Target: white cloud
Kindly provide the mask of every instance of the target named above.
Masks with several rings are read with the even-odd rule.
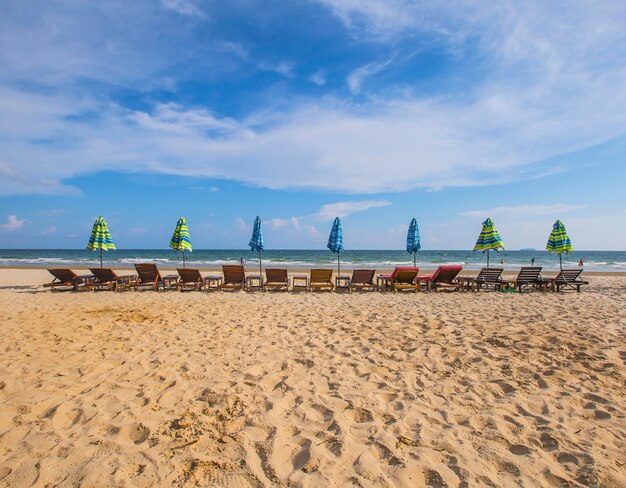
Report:
[[[209,108],[167,103],[132,111],[108,101],[104,95],[85,96],[84,79],[121,87],[140,85],[146,92],[166,85],[174,90],[178,80],[159,75],[170,66],[184,66],[187,78],[218,76],[234,58],[240,62],[249,55],[240,45],[215,39],[208,56],[194,41],[188,20],[155,16],[153,3],[130,2],[125,17],[108,2],[93,3],[91,16],[74,1],[57,6],[41,4],[38,15],[0,15],[0,143],[3,153],[0,168],[0,194],[43,193],[58,194],[78,191],[62,183],[69,178],[102,170],[147,172],[230,179],[272,188],[310,188],[351,193],[366,193],[502,183],[546,174],[545,159],[578,151],[623,135],[626,124],[626,29],[626,2],[578,2],[414,2],[407,0],[323,0],[357,35],[371,35],[393,47],[423,37],[471,64],[470,51],[481,58],[475,71],[452,73],[465,76],[462,89],[431,96],[408,89],[399,96],[392,86],[376,92],[363,77],[372,74],[372,66],[353,72],[351,87],[368,101],[360,104],[327,96],[314,101],[300,98],[281,101],[282,109],[262,107],[237,119],[219,116]],[[294,77],[293,63],[267,64],[268,68]],[[32,80],[37,80],[45,89],[31,90]],[[547,170],[563,171],[567,164]]]
[[[162,3],[165,8],[172,10],[182,15],[196,16],[203,17],[204,14],[198,7],[195,3],[189,0],[162,0]]]
[[[24,219],[18,219],[16,215],[10,214],[7,218],[7,223],[3,224],[0,224],[0,228],[8,232],[11,232],[22,228],[27,221]]]
[[[326,78],[326,74],[324,69],[321,69],[316,72],[310,76],[309,80],[315,84],[319,86],[321,86],[325,85],[327,81]]]
[[[314,217],[324,221],[330,221],[337,217],[343,218],[355,213],[362,212],[372,208],[387,206],[393,203],[385,200],[365,200],[363,201],[346,201],[323,205],[318,213],[314,215]]]
[[[289,223],[289,220],[281,218],[274,218],[266,221],[265,222],[268,226],[273,228],[278,229],[286,227]]]
[[[52,225],[42,232],[42,235],[52,235],[56,234],[57,230],[57,228],[53,225]]]
[[[383,62],[371,63],[367,64],[356,69],[347,77],[347,83],[352,93],[357,94],[361,93],[361,88],[363,83],[366,78],[375,74],[383,70],[392,63],[395,57],[393,57]]]
[[[510,220],[514,220],[537,216],[546,216],[550,215],[556,218],[563,213],[575,211],[586,207],[586,205],[561,204],[542,205],[540,204],[513,206],[501,206],[483,210],[473,210],[461,212],[461,215],[468,217],[485,218],[495,216]]]
[[[250,232],[251,228],[242,217],[237,217],[234,222],[235,229],[242,234],[247,234]]]

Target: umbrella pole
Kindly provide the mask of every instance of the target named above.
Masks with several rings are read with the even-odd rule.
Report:
[[[413,252],[413,254],[414,260],[413,258],[414,263],[414,267],[416,267],[416,252]]]
[[[259,286],[262,291],[264,290],[263,284],[262,271],[262,259],[261,252],[259,249]]]
[[[489,250],[487,250],[487,268],[489,268]]]
[[[183,269],[185,269],[185,253],[186,252],[182,251],[183,263]]]
[[[561,272],[562,270],[562,254],[559,254],[560,268]]]
[[[338,251],[337,255],[338,259],[338,277],[340,274],[340,254]]]
[[[100,256],[101,268],[103,268],[103,259],[102,248],[100,248]]]

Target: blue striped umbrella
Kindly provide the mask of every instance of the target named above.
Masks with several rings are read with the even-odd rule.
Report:
[[[251,239],[249,243],[252,252],[257,251],[259,254],[259,272],[261,287],[263,282],[262,277],[262,262],[261,253],[264,249],[264,243],[261,218],[257,216],[254,222],[253,230]]]
[[[407,240],[406,249],[408,253],[413,254],[414,262],[414,268],[416,265],[416,253],[420,251],[421,245],[419,230],[416,219],[414,217],[410,224],[407,235]]]
[[[343,240],[342,233],[341,222],[339,218],[335,218],[329,237],[327,245],[327,248],[337,255],[338,265],[338,276],[340,273],[340,253],[344,252]]]

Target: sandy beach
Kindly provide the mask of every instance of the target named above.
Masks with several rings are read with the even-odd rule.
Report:
[[[500,486],[626,486],[626,276],[590,276],[591,285],[579,293],[345,293],[145,292],[52,293],[40,286],[50,278],[46,271],[1,269],[0,278],[1,327],[0,346],[0,485],[13,487],[42,486],[216,486],[239,487],[276,486],[449,487]]]

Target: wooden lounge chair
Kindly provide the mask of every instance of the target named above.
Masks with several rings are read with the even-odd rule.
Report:
[[[240,265],[223,265],[224,282],[219,284],[218,287],[220,290],[229,289],[233,290],[240,289],[246,289],[246,284],[244,267]]]
[[[542,267],[522,267],[519,272],[517,277],[513,280],[506,280],[509,285],[517,289],[521,294],[525,288],[526,289],[532,288],[544,291],[545,289],[545,283],[541,276]]]
[[[116,291],[118,291],[129,287],[136,277],[133,275],[118,276],[111,268],[91,268],[90,270],[95,278],[87,283],[87,287],[90,291],[94,291],[98,289],[106,289]]]
[[[446,265],[442,266],[439,266],[437,270],[431,275],[418,275],[417,279],[420,284],[425,284],[428,290],[452,290],[457,291],[462,288],[462,284],[457,279],[458,274],[462,271],[462,266],[452,265]]]
[[[86,276],[79,277],[75,272],[70,269],[62,269],[57,268],[48,270],[54,277],[52,281],[43,285],[44,287],[48,287],[52,290],[58,288],[62,288],[65,290],[71,290],[76,291],[79,285],[83,284],[88,280]]]
[[[179,275],[179,278],[175,285],[180,291],[187,289],[198,290],[202,290],[204,283],[204,279],[200,273],[199,269],[191,268],[182,268],[184,269],[176,268]]]
[[[482,268],[477,277],[458,277],[458,280],[473,291],[479,291],[484,287],[491,287],[496,291],[501,291],[506,282],[502,280],[503,268]]]
[[[309,288],[311,290],[318,289],[320,290],[325,289],[329,289],[331,292],[334,288],[334,284],[332,283],[332,279],[333,271],[328,269],[312,269],[310,273],[310,277]]]
[[[163,280],[159,271],[157,268],[156,264],[149,263],[147,264],[135,264],[138,277],[130,285],[136,290],[139,288],[150,288],[154,291],[158,291],[160,286],[163,287]]]
[[[391,289],[395,292],[402,290],[412,290],[416,292],[420,291],[420,286],[417,279],[419,268],[415,267],[396,267],[390,277],[390,283]]]
[[[378,288],[374,280],[375,270],[353,270],[353,273],[349,283],[350,291],[359,290],[370,290],[374,291]]]
[[[289,281],[287,269],[267,268],[265,269],[266,279],[264,285],[264,289],[268,290],[272,289],[276,291],[288,291],[289,287]]]
[[[569,288],[574,289],[579,293],[581,286],[589,284],[589,282],[582,279],[581,276],[583,269],[564,269],[559,272],[557,276],[550,278],[546,278],[543,280],[545,285],[553,291],[556,292],[561,291],[561,289]]]

